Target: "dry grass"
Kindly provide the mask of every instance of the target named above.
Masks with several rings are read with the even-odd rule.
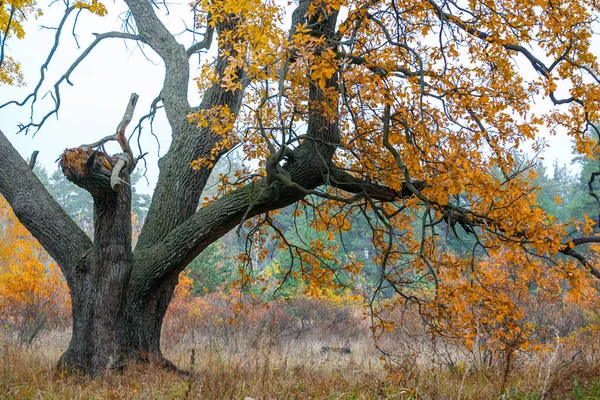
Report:
[[[46,344],[40,344],[34,349],[4,347],[0,372],[0,393],[4,393],[5,398],[23,399],[34,398],[75,398],[79,399],[98,398],[106,399],[137,398],[141,399],[152,398],[169,399],[192,398],[212,399],[275,398],[377,398],[373,395],[378,387],[378,379],[383,379],[385,375],[380,368],[356,362],[354,357],[345,357],[341,355],[309,355],[309,359],[296,354],[289,356],[267,349],[258,350],[245,354],[232,354],[211,350],[198,353],[193,366],[189,353],[169,354],[179,365],[192,373],[190,377],[183,377],[151,365],[133,365],[128,367],[124,374],[107,375],[98,379],[83,377],[57,376],[54,365],[60,354],[58,343]]]
[[[587,330],[573,341],[549,337],[546,352],[534,353],[518,352],[512,357],[508,375],[503,354],[468,350],[460,343],[433,341],[416,316],[404,319],[402,327],[388,334],[378,344],[390,354],[381,361],[382,353],[375,349],[368,322],[357,308],[318,301],[300,300],[290,306],[248,307],[242,315],[234,316],[227,298],[213,295],[199,302],[200,312],[195,312],[188,301],[171,310],[165,322],[162,340],[165,356],[191,375],[185,376],[166,371],[155,365],[129,365],[123,374],[111,374],[95,379],[82,376],[59,376],[54,366],[68,344],[70,332],[47,331],[28,348],[19,346],[8,328],[0,332],[0,399],[344,399],[600,399],[600,336],[597,329]],[[351,348],[351,354],[322,350],[322,346],[330,349]],[[578,326],[564,332],[578,332]],[[234,317],[236,323],[226,322]]]
[[[0,373],[0,397],[10,399],[206,399],[382,399],[515,399],[564,398],[591,399],[600,397],[600,381],[593,378],[599,371],[571,364],[566,368],[557,368],[557,362],[522,363],[511,374],[504,391],[501,386],[501,374],[488,370],[473,371],[463,364],[453,371],[438,364],[404,362],[386,369],[370,342],[353,343],[352,354],[321,353],[319,343],[332,341],[313,338],[276,345],[262,345],[258,348],[244,348],[240,345],[235,351],[217,345],[183,344],[166,350],[166,355],[180,367],[192,372],[190,377],[180,376],[151,365],[130,365],[123,374],[108,375],[97,379],[82,377],[58,376],[54,367],[59,356],[68,343],[68,333],[44,336],[30,349],[7,345],[2,346]]]

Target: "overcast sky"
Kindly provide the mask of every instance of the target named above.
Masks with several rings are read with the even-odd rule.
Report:
[[[18,124],[29,121],[30,107],[10,106],[0,110],[0,128],[25,158],[29,157],[33,150],[40,150],[38,160],[51,174],[57,167],[56,160],[65,148],[91,143],[105,136],[113,134],[122,116],[131,93],[135,92],[140,95],[133,121],[129,128],[128,134],[139,118],[148,112],[150,104],[159,92],[163,80],[164,68],[160,59],[153,51],[146,47],[144,53],[134,43],[116,39],[106,39],[98,45],[73,73],[70,79],[74,86],[63,84],[61,91],[62,102],[58,120],[52,117],[36,135],[15,134]],[[43,25],[57,27],[64,9],[61,3],[56,2],[50,9],[44,8],[44,16],[26,23],[26,39],[9,41],[9,54],[21,62],[27,86],[20,88],[3,86],[0,92],[0,104],[15,99],[20,101],[33,90],[40,76],[39,69],[47,55],[54,39],[53,31],[39,28]],[[82,12],[79,17],[75,31],[81,48],[85,48],[94,38],[91,33],[121,30],[121,15],[126,9],[121,1],[106,4],[110,14],[102,18]],[[62,36],[59,49],[49,67],[46,83],[40,92],[42,97],[80,54],[71,32],[74,19],[73,15]],[[138,190],[151,194],[157,174],[158,147],[146,124],[141,142],[144,152],[150,152],[147,157],[149,185],[144,182],[139,183]],[[544,155],[546,165],[551,166],[554,161],[569,164],[571,159],[571,144],[569,138],[564,136],[549,138],[550,147]],[[191,15],[188,3],[184,2],[180,5],[169,4],[168,26],[176,33],[184,31],[186,24],[191,27]],[[159,113],[153,126],[161,145],[161,155],[165,154],[170,141],[170,132],[163,113]],[[52,104],[50,98],[38,100],[34,115],[39,118]],[[198,92],[192,80],[190,94],[192,105],[200,101]],[[187,45],[191,43],[191,35],[180,35],[180,41]],[[119,152],[118,144],[107,145],[108,152]],[[132,142],[133,153],[138,154],[136,142]],[[196,64],[191,70],[193,76],[198,69]]]
[[[159,93],[164,75],[164,67],[159,57],[150,49],[145,46],[143,52],[133,43],[118,39],[105,39],[92,52],[87,59],[82,62],[71,76],[72,87],[65,83],[61,87],[61,107],[58,120],[52,116],[36,135],[16,134],[18,123],[28,122],[31,108],[11,105],[0,110],[0,128],[25,158],[29,157],[33,150],[40,150],[38,160],[50,173],[57,168],[56,160],[65,148],[87,144],[114,133],[122,117],[131,93],[135,92],[140,95],[133,121],[128,128],[128,135],[141,116],[148,113],[151,102]],[[9,54],[21,62],[27,86],[20,88],[3,86],[0,92],[0,103],[15,99],[21,101],[33,90],[40,76],[40,69],[53,43],[53,31],[39,28],[43,26],[57,27],[63,12],[62,4],[56,2],[40,19],[29,21],[26,25],[27,35],[25,39],[9,41]],[[79,17],[75,31],[82,49],[78,50],[76,42],[71,33],[74,14],[70,18],[71,23],[64,29],[59,48],[50,64],[45,84],[39,92],[43,96],[54,83],[68,68],[81,52],[94,38],[91,33],[121,30],[121,15],[125,8],[123,3],[108,4],[109,14],[102,18],[82,12]],[[158,146],[147,125],[143,129],[142,143],[143,151],[150,153],[146,157],[149,169],[148,176],[153,187],[157,171]],[[187,25],[192,24],[188,3],[178,6],[170,5],[169,24],[173,32],[182,32],[185,28],[183,18],[188,18]],[[159,138],[161,146],[160,154],[164,155],[170,142],[170,131],[164,114],[159,112],[154,125],[154,131]],[[52,99],[39,100],[35,108],[35,115],[38,119],[52,107]],[[190,96],[193,105],[200,100],[195,84],[191,82]],[[105,146],[109,152],[121,151],[116,143]],[[151,193],[152,189],[143,181],[138,189]],[[189,44],[192,38],[190,34],[181,36],[181,42]],[[140,154],[134,140],[132,145],[135,155]],[[197,66],[192,66],[192,74],[198,71]]]

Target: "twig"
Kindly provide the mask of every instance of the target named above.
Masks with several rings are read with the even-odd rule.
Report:
[[[8,22],[6,25],[6,29],[3,33],[3,38],[0,38],[0,68],[2,67],[5,56],[5,51],[6,41],[8,37],[11,26],[13,19],[15,8],[11,6],[11,10]]]
[[[45,80],[45,72],[58,47],[61,33],[65,22],[69,14],[74,10],[71,6],[65,13],[55,35],[55,42],[45,62],[41,68],[41,76],[33,92],[28,95],[24,100],[20,102],[13,100],[0,105],[0,109],[12,104],[19,106],[23,106],[32,98],[31,107],[30,122],[26,124],[20,124],[18,132],[27,132],[32,128],[37,128],[36,133],[41,128],[48,118],[53,115],[57,115],[61,104],[60,89],[60,85],[64,82],[72,86],[74,85],[70,80],[70,76],[77,67],[91,52],[98,43],[107,38],[116,38],[136,40],[141,40],[139,36],[120,32],[116,32],[94,33],[95,39],[81,54],[71,65],[67,70],[55,83],[53,87],[54,91],[50,93],[54,101],[54,107],[48,112],[37,122],[33,122],[33,108],[38,99],[39,90]]]
[[[548,363],[548,367],[547,372],[542,389],[541,398],[542,400],[547,398],[548,392],[547,393],[548,388],[547,387],[550,377],[552,371],[552,367],[555,361],[557,360],[558,354],[560,347],[560,338],[558,330],[555,327],[556,333],[556,340],[557,344],[555,349],[549,362]]]
[[[470,366],[468,366],[465,370],[465,371],[461,380],[461,382],[458,393],[457,399],[460,400],[461,398],[462,392],[464,388],[465,380],[467,375],[470,370]]]
[[[191,56],[201,50],[208,50],[212,43],[213,39],[214,27],[211,27],[209,23],[211,16],[210,11],[207,15],[207,27],[204,36],[203,41],[197,42],[187,49],[186,53]]]
[[[45,73],[56,51],[59,44],[60,35],[63,27],[70,14],[75,8],[73,6],[67,8],[64,15],[56,29],[56,33],[54,42],[52,47],[45,61],[40,68],[40,78],[37,84],[32,93],[31,93],[21,102],[14,100],[8,102],[0,105],[0,109],[4,107],[11,104],[15,104],[19,106],[25,105],[29,100],[29,99],[33,98],[32,106],[36,102],[39,90],[45,80]]]

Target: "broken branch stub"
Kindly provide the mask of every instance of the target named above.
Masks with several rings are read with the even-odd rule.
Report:
[[[139,97],[136,93],[132,93],[122,120],[117,128],[117,133],[115,134],[115,138],[119,143],[124,153],[125,153],[129,156],[130,170],[131,172],[135,167],[135,163],[136,161],[134,157],[125,135],[125,130],[131,121],[133,116],[134,111]]]
[[[113,188],[111,181],[114,167],[121,158],[119,157],[112,157],[103,152],[104,151],[79,148],[71,148],[64,151],[59,162],[61,168],[63,173],[67,179],[91,193],[94,196],[103,195],[108,191],[112,192]]]
[[[118,192],[120,189],[122,181],[119,175],[123,169],[127,164],[125,160],[123,158],[119,158],[117,162],[112,170],[110,181],[111,187],[113,191]]]

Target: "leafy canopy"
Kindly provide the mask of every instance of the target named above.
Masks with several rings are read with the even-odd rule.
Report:
[[[595,241],[594,222],[584,213],[581,221],[557,221],[538,206],[534,164],[523,155],[540,152],[545,147],[540,132],[567,132],[574,140],[576,153],[593,158],[597,135],[591,123],[598,120],[600,70],[591,46],[599,7],[595,2],[577,0],[561,2],[543,1],[324,1],[304,2],[306,19],[291,31],[282,30],[285,7],[268,1],[245,3],[227,0],[198,4],[200,10],[210,12],[209,25],[223,18],[237,18],[237,25],[219,34],[219,46],[231,61],[222,74],[216,74],[208,62],[196,82],[201,90],[216,84],[233,91],[246,89],[244,105],[239,117],[222,107],[190,115],[190,121],[208,128],[222,138],[211,155],[191,162],[192,168],[213,167],[220,153],[240,144],[247,162],[259,160],[259,174],[250,169],[240,169],[233,180],[223,174],[218,198],[268,173],[267,159],[312,138],[305,134],[307,120],[322,118],[336,124],[340,134],[333,163],[355,176],[398,191],[408,188],[413,196],[380,203],[367,196],[356,198],[332,187],[323,187],[301,202],[295,215],[306,214],[313,228],[322,231],[350,232],[352,216],[361,212],[368,221],[382,277],[396,290],[399,300],[435,305],[427,312],[439,326],[439,304],[457,304],[452,316],[460,315],[468,303],[487,308],[490,322],[521,317],[504,293],[492,290],[487,279],[515,280],[524,291],[533,282],[550,273],[556,279],[550,283],[538,282],[538,290],[551,292],[562,279],[580,289],[577,278],[587,268],[596,271],[591,261],[581,271],[573,260],[551,261],[575,247],[568,234]],[[291,258],[279,271],[282,277],[303,277],[310,291],[340,285],[340,271],[358,273],[363,264],[335,257],[340,246],[319,238],[306,241],[302,248],[286,240],[274,213],[246,224],[253,234],[254,256],[247,252],[240,257],[248,276],[240,278],[242,285],[261,276],[252,272],[252,264],[267,258],[269,242]],[[453,253],[441,246],[443,234],[475,234],[467,252]],[[341,9],[334,36],[314,32],[314,26]],[[463,290],[474,285],[490,294],[490,302],[476,302],[483,295],[477,290]],[[320,90],[320,101],[309,101],[310,90]],[[517,276],[502,270],[510,265],[520,268]],[[475,332],[475,320],[464,322]]]
[[[503,291],[486,290],[495,274],[520,283],[520,289],[548,274],[578,287],[579,268],[573,260],[557,259],[559,254],[573,255],[586,268],[600,277],[593,263],[573,251],[576,246],[596,241],[594,221],[584,214],[581,221],[556,222],[537,204],[533,165],[514,155],[526,148],[539,152],[545,147],[539,133],[565,131],[573,138],[576,152],[592,159],[597,135],[592,123],[599,119],[600,67],[591,46],[600,4],[587,0],[545,1],[503,0],[437,1],[301,0],[292,16],[292,28],[288,30],[286,5],[270,0],[201,0],[193,5],[198,26],[216,29],[220,60],[227,64],[216,69],[214,59],[204,63],[196,83],[202,93],[216,84],[232,93],[244,91],[243,106],[239,114],[224,104],[188,114],[189,122],[207,130],[218,140],[211,152],[190,162],[189,168],[212,169],[222,155],[239,145],[247,166],[258,162],[259,168],[241,168],[232,175],[221,174],[217,194],[204,205],[266,176],[290,188],[311,195],[302,200],[292,216],[306,215],[313,230],[344,235],[352,230],[352,217],[361,213],[369,228],[382,278],[395,290],[399,302],[419,302],[435,327],[442,325],[439,304],[455,304],[453,316],[461,316],[460,307],[483,296],[478,290],[465,291],[474,284],[494,297],[482,307],[499,306],[498,310],[487,310],[486,320],[499,322],[519,315]],[[278,270],[282,277],[302,278],[311,293],[340,286],[339,273],[358,274],[363,265],[349,257],[341,262],[336,255],[339,248],[322,235],[298,245],[287,241],[277,222],[277,211],[244,223],[250,235],[246,252],[240,256],[242,285],[256,278],[251,264],[268,256],[267,242],[289,255],[289,261]],[[329,170],[340,169],[360,181],[365,190],[352,195],[342,190],[332,174],[321,188],[307,190],[290,181],[283,168],[294,163],[295,150],[308,141],[335,149],[332,162],[324,161]],[[473,234],[469,253],[442,251],[443,234]],[[365,187],[391,188],[393,195],[373,198]],[[107,11],[99,2],[76,5],[102,16]],[[510,275],[499,267],[503,267],[517,266],[520,273]],[[540,289],[555,290],[557,285],[538,283]],[[456,290],[469,295],[457,304]],[[318,131],[306,132],[310,125],[324,128]],[[476,330],[473,318],[464,323]],[[381,330],[390,327],[382,320]],[[548,108],[534,106],[546,102]]]

